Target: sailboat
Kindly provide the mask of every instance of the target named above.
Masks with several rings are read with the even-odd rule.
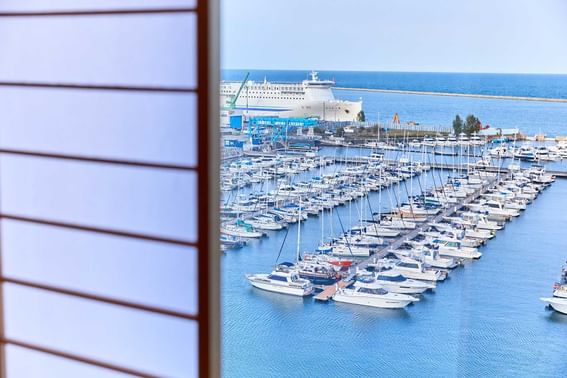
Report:
[[[300,277],[298,269],[292,264],[278,264],[270,274],[245,274],[246,277],[252,286],[264,290],[272,292],[297,296],[307,296],[312,294],[314,289],[313,284],[308,280]],[[299,260],[299,251],[301,227],[301,195],[299,198],[299,210],[298,233],[297,241],[296,260]]]

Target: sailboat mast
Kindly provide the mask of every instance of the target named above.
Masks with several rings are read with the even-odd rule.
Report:
[[[301,217],[302,197],[300,193],[299,198],[299,202],[298,221],[298,228],[297,239],[296,258],[296,263],[299,261],[300,247],[301,224]]]
[[[320,171],[319,169],[319,174],[321,186],[319,193],[320,194],[320,198],[323,198],[323,177],[322,172],[323,160],[321,154],[320,156],[320,160],[319,165]],[[323,245],[324,239],[324,220],[325,208],[323,205],[323,209],[321,211],[321,240],[320,244]]]
[[[384,186],[383,185],[382,180],[382,176],[383,164],[381,164],[379,171],[379,184],[380,182],[379,191],[379,196],[378,205],[379,203],[378,210],[378,221],[380,224],[381,220],[381,216],[382,198],[382,190]]]

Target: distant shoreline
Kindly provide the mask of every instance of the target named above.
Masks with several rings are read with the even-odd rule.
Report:
[[[401,90],[376,89],[366,88],[334,87],[333,89],[336,90],[369,92],[390,93],[420,95],[445,96],[450,97],[461,97],[478,98],[489,99],[512,100],[544,102],[567,103],[567,99],[555,98],[532,97],[516,96],[492,95],[474,94],[460,93],[438,92],[419,91]]]

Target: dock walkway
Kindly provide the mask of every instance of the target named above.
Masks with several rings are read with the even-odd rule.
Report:
[[[369,264],[374,263],[379,259],[385,257],[389,253],[399,248],[406,241],[414,239],[415,237],[432,223],[436,223],[441,221],[446,217],[450,216],[467,204],[471,203],[483,194],[489,189],[493,187],[497,180],[494,177],[488,184],[480,188],[457,204],[452,205],[445,209],[440,213],[428,219],[427,221],[423,222],[413,230],[406,234],[401,235],[392,243],[386,246],[371,256],[352,265],[353,267],[363,269],[367,268]],[[505,180],[507,173],[500,178]]]
[[[349,286],[353,281],[350,280],[346,281],[342,280],[333,285],[329,285],[324,287],[324,290],[317,295],[315,297],[316,300],[323,301],[328,301],[336,292],[339,289]]]
[[[335,164],[363,164],[372,161],[370,157],[362,156],[338,156],[333,158]],[[432,162],[428,162],[427,165],[434,169],[449,170],[462,170],[466,168],[466,164],[453,164]],[[469,167],[479,170],[494,173],[508,174],[511,171],[507,168],[492,166],[478,166],[472,165]],[[567,178],[567,171],[550,170],[546,170],[546,173],[556,176],[558,178]],[[399,161],[384,159],[383,162],[387,164],[397,164]]]

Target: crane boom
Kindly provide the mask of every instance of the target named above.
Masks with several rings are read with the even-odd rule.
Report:
[[[251,73],[247,72],[244,79],[241,84],[238,90],[233,98],[227,104],[227,109],[234,109],[236,105],[236,103],[241,93],[241,92],[245,85],[248,80],[248,78],[250,74]]]

